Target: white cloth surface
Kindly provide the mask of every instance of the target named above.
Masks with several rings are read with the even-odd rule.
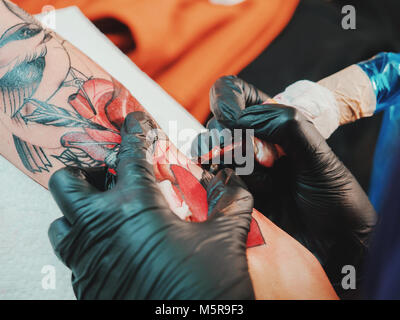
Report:
[[[0,299],[75,299],[70,282],[70,271],[57,259],[52,250],[46,234],[50,223],[61,215],[49,192],[26,176],[0,155],[0,292]],[[185,128],[190,128],[194,133],[204,129],[193,117],[136,66],[122,53],[75,7],[71,7],[56,11],[55,20],[55,28],[58,33],[79,48],[129,89],[157,121],[163,129],[168,131],[168,120],[172,118],[176,119],[178,131]],[[182,145],[172,136],[172,141],[179,146]],[[52,280],[52,274],[55,280],[54,286]]]

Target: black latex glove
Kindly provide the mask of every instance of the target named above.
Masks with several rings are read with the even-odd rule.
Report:
[[[209,219],[202,223],[192,223],[180,220],[169,208],[165,199],[156,185],[152,165],[146,161],[146,150],[150,144],[145,138],[146,131],[155,127],[151,119],[142,112],[136,112],[128,115],[121,131],[122,141],[117,163],[117,183],[113,189],[103,192],[93,185],[93,172],[76,168],[65,168],[55,173],[50,179],[49,188],[64,216],[51,224],[49,231],[49,237],[56,254],[72,271],[73,288],[78,299],[253,299],[254,295],[246,258],[246,241],[251,219],[253,200],[243,183],[232,171],[224,170],[206,183],[209,207]]]
[[[340,293],[341,272],[343,265],[352,265],[356,267],[357,275],[361,275],[360,267],[366,252],[370,236],[376,221],[376,214],[368,198],[354,177],[336,156],[312,123],[294,108],[282,105],[272,104],[262,105],[267,96],[237,77],[231,76],[219,79],[212,88],[210,96],[211,102],[211,109],[215,117],[210,122],[212,128],[225,128],[254,129],[254,135],[262,140],[281,146],[286,153],[285,157],[277,161],[273,168],[264,168],[257,165],[253,174],[248,177],[242,176],[255,197],[256,206],[283,229],[306,246],[320,261],[336,289]],[[205,150],[200,136],[200,149]],[[257,187],[250,185],[255,181]]]
[[[219,79],[213,86],[210,91],[210,106],[213,116],[207,123],[207,127],[208,131],[200,134],[195,140],[192,145],[192,157],[195,158],[205,154],[215,146],[223,147],[229,145],[233,142],[233,132],[231,136],[222,134],[225,131],[237,128],[236,122],[240,112],[248,106],[264,103],[270,97],[266,94],[253,86],[234,76],[227,76]],[[253,174],[249,175],[243,175],[242,178],[255,198],[256,207],[260,210],[265,209],[264,196],[267,187],[272,185],[272,176],[277,170],[270,170],[255,161]],[[216,169],[229,168],[235,169],[236,165],[234,157],[228,158],[230,162],[224,164],[224,157],[221,157],[220,162]],[[210,164],[205,164],[203,169],[214,171],[216,166],[210,166]],[[243,155],[247,150],[243,144]],[[247,140],[243,137],[243,143]],[[275,186],[272,190],[277,190]]]

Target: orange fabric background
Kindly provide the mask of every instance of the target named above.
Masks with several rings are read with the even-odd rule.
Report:
[[[250,0],[231,6],[215,5],[206,0],[43,0],[12,0],[30,13],[39,13],[44,5],[53,5],[56,9],[76,4],[89,19],[94,20],[108,17],[117,19],[128,26],[133,36],[136,46],[128,55],[138,66],[158,83],[201,122],[205,121],[209,113],[208,100],[209,89],[218,77],[229,74],[237,74],[262,52],[284,28],[291,18],[300,0]]]

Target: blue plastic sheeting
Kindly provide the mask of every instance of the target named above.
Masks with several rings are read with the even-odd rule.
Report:
[[[375,151],[373,172],[372,173],[369,194],[371,201],[378,212],[382,207],[384,198],[388,191],[388,182],[396,164],[394,156],[400,141],[400,53],[380,53],[371,59],[358,64],[369,77],[373,86],[377,100],[376,112],[385,111],[380,133]]]
[[[371,59],[358,64],[369,77],[373,86],[377,99],[377,104],[376,111],[380,111],[395,105],[399,105],[400,91],[400,53],[380,53]]]
[[[391,176],[390,182],[380,215],[380,222],[377,227],[370,247],[370,253],[363,282],[364,292],[364,298],[369,299],[400,299],[400,235],[399,231],[400,219],[400,200],[398,192],[400,188],[400,144],[396,146],[397,151],[397,155]],[[396,152],[391,153],[396,155]]]

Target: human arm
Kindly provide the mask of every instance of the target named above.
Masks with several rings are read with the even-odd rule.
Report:
[[[51,174],[63,166],[79,166],[84,168],[101,167],[115,168],[115,156],[118,152],[120,138],[119,129],[127,113],[131,111],[143,110],[134,97],[115,80],[73,46],[50,31],[42,29],[35,35],[39,28],[34,21],[27,24],[34,30],[32,37],[17,39],[13,38],[3,42],[1,57],[10,60],[26,51],[27,58],[36,56],[29,54],[36,43],[46,47],[41,56],[35,64],[28,63],[26,74],[33,76],[23,78],[22,67],[16,71],[10,67],[2,78],[7,86],[0,100],[6,101],[2,106],[4,111],[1,118],[1,134],[4,138],[0,144],[1,153],[33,179],[46,187]],[[200,212],[201,219],[206,219],[207,207],[204,202],[204,191],[199,183],[203,174],[203,170],[184,157],[165,139],[157,143],[156,159],[154,168],[159,187],[167,191],[163,193],[170,206],[174,206],[175,212],[185,218],[193,219]],[[264,218],[255,217],[252,227],[258,232],[256,242],[248,250],[258,247],[271,259],[283,266],[286,262],[279,263],[279,258],[272,255],[268,250],[279,246],[274,244],[274,239],[269,239],[268,247],[264,239],[267,228],[260,232],[265,223]],[[6,30],[12,22],[17,26],[33,19],[8,3],[2,7]],[[275,274],[266,273],[259,269],[259,276],[252,276],[256,291],[258,279],[279,276],[279,270],[274,270]],[[17,102],[22,100],[23,104],[16,103],[11,97],[18,97],[21,82],[28,99],[22,95]],[[322,270],[318,269],[318,274],[324,282],[329,284]],[[187,183],[179,183],[185,180],[194,182],[189,188]],[[14,81],[9,82],[11,73],[15,75]],[[291,272],[298,272],[299,268],[295,265]],[[19,118],[15,119],[14,110],[18,111]],[[325,296],[323,292],[313,297]],[[172,167],[178,171],[171,170],[171,164],[178,164]],[[35,93],[31,93],[32,87],[36,89]],[[296,286],[297,282],[292,282],[292,286]],[[46,35],[48,31],[53,38]],[[69,70],[73,68],[74,76]],[[8,45],[13,45],[10,51]],[[313,265],[319,265],[312,260]]]
[[[73,286],[78,299],[237,299],[268,298],[272,299],[307,298],[321,299],[336,297],[328,282],[321,276],[320,265],[313,263],[313,255],[305,253],[301,246],[271,223],[262,226],[268,230],[269,252],[264,251],[262,245],[258,251],[246,250],[246,239],[249,231],[253,204],[251,195],[237,176],[229,169],[221,171],[214,177],[210,176],[202,181],[207,191],[208,217],[206,221],[195,223],[180,220],[170,209],[157,188],[153,167],[146,157],[150,144],[146,139],[149,119],[144,113],[137,112],[129,114],[121,131],[122,141],[117,163],[118,181],[113,189],[106,191],[99,189],[95,182],[104,172],[74,168],[62,169],[53,175],[49,184],[51,193],[65,216],[53,222],[49,230],[50,240],[57,255],[73,272]],[[304,287],[294,277],[294,269],[302,274]],[[256,288],[251,287],[250,272]]]

